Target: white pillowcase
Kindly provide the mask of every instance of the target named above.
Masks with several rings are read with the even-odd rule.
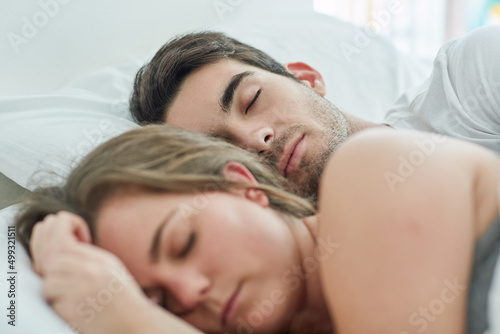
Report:
[[[71,334],[75,332],[60,318],[52,310],[42,297],[42,283],[41,279],[31,268],[31,263],[27,253],[21,245],[16,239],[15,265],[16,279],[15,298],[9,298],[7,293],[10,289],[10,284],[6,279],[8,275],[4,275],[0,281],[0,289],[1,293],[0,302],[2,306],[2,320],[0,323],[0,333],[45,334]],[[8,227],[12,222],[17,210],[17,206],[11,206],[0,211],[0,249],[2,250],[0,258],[0,265],[5,274],[8,267],[6,250],[8,245],[7,231]],[[11,319],[5,316],[11,312],[6,310],[11,300],[15,301],[16,314],[15,327],[8,324]]]
[[[128,108],[128,98],[133,77],[140,63],[135,61],[125,66],[108,67],[84,77],[72,83],[65,88],[51,94],[35,96],[9,97],[0,98],[0,168],[0,172],[23,187],[31,190],[41,185],[49,185],[59,182],[81,158],[100,143],[122,132],[138,127],[132,120]]]

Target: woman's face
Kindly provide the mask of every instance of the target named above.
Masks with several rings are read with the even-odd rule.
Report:
[[[269,333],[276,332],[289,324],[304,297],[304,285],[291,280],[291,274],[301,261],[292,230],[275,211],[267,207],[266,203],[245,195],[248,189],[233,193],[218,192],[199,194],[165,194],[137,193],[115,196],[103,206],[97,221],[97,245],[117,255],[149,296],[191,324],[206,332],[217,333]]]

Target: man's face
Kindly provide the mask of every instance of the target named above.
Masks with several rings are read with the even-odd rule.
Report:
[[[166,123],[201,133],[223,138],[238,146],[261,155],[284,176],[295,184],[299,195],[307,196],[316,194],[320,176],[329,157],[338,144],[342,143],[348,136],[350,129],[349,123],[341,112],[307,85],[279,75],[245,64],[232,60],[226,59],[216,63],[204,66],[188,76],[182,85],[178,95],[167,113]]]

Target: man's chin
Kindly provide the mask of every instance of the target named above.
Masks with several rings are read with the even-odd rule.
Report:
[[[308,199],[312,198],[317,199],[318,183],[310,178],[302,177],[304,178],[298,178],[295,180],[292,178],[289,179],[291,185],[288,190],[298,196]]]

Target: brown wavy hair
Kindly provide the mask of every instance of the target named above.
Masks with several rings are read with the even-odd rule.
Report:
[[[305,217],[316,213],[313,205],[308,201],[283,190],[292,186],[257,156],[221,140],[174,127],[163,125],[149,125],[120,135],[102,144],[82,160],[80,164],[73,170],[63,186],[47,187],[35,190],[23,204],[16,220],[18,235],[22,244],[28,249],[29,242],[33,226],[47,215],[63,210],[77,214],[86,221],[95,241],[95,222],[100,209],[106,200],[117,194],[140,190],[148,192],[163,193],[200,193],[212,191],[228,191],[236,187],[254,188],[263,190],[269,198],[271,208],[286,215],[297,217]],[[246,166],[258,181],[257,185],[227,180],[223,174],[223,167],[230,161],[236,161]]]

